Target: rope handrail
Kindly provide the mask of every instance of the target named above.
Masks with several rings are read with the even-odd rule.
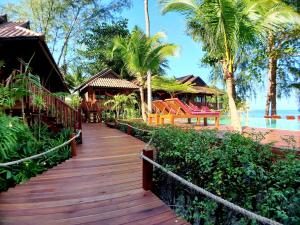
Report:
[[[0,167],[5,167],[21,163],[25,161],[32,160],[40,157],[47,154],[60,148],[68,144],[80,136],[81,130],[79,130],[77,134],[73,137],[67,141],[53,148],[46,151],[32,156],[17,160],[9,162],[4,163],[0,163]]]
[[[153,165],[181,183],[194,190],[215,201],[219,203],[224,205],[224,206],[233,210],[249,218],[254,219],[264,224],[275,225],[283,225],[280,223],[265,217],[259,215],[253,212],[243,208],[218,196],[213,194],[202,188],[188,181],[174,173],[168,170],[162,166],[141,153],[140,157]],[[153,132],[152,131],[141,129],[133,126],[127,123],[123,123],[118,121],[116,122],[123,125],[125,125],[134,129],[149,133]],[[147,144],[148,146],[152,142],[153,136]]]
[[[161,170],[167,174],[174,179],[178,181],[188,187],[217,202],[225,206],[226,207],[231,209],[249,218],[254,219],[264,224],[275,225],[283,225],[280,223],[265,217],[259,215],[253,212],[243,208],[218,196],[213,194],[202,188],[192,183],[172,172],[168,170],[164,167],[149,158],[142,153],[140,155],[141,159],[145,160],[157,168]]]

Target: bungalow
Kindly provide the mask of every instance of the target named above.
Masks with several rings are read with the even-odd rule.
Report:
[[[176,78],[179,83],[186,83],[190,82],[193,86],[193,90],[189,93],[179,93],[175,96],[182,100],[186,102],[192,102],[196,105],[201,106],[208,106],[215,109],[220,109],[222,108],[222,104],[218,101],[218,96],[224,94],[220,91],[216,89],[208,87],[208,86],[199,76],[191,75],[185,75],[187,76],[178,77]],[[169,94],[164,91],[158,90],[153,93],[153,99],[159,99],[163,100],[167,98],[170,98]],[[207,101],[208,97],[212,98],[212,97],[216,98],[214,103],[210,102]]]
[[[7,15],[2,15],[0,18],[0,60],[2,65],[0,69],[0,83],[3,85],[7,85],[8,78],[12,75],[24,74],[26,67],[30,68],[26,71],[40,77],[42,87],[38,87],[34,84],[29,82],[27,87],[28,89],[28,95],[18,100],[13,108],[9,110],[12,114],[21,116],[29,122],[33,120],[38,110],[33,101],[34,97],[38,95],[43,97],[45,105],[42,110],[44,122],[53,128],[61,126],[75,129],[79,129],[79,120],[80,114],[61,99],[52,94],[56,92],[69,92],[69,91],[62,75],[45,41],[45,35],[30,30],[30,22],[12,22],[7,20]]]
[[[110,69],[105,69],[93,76],[74,90],[74,91],[78,91],[82,99],[81,108],[86,116],[87,122],[101,122],[102,111],[108,108],[103,104],[107,99],[117,94],[129,94],[133,92],[138,90],[138,86],[131,82],[121,78],[119,75]]]

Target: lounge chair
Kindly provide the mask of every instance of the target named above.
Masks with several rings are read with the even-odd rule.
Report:
[[[193,111],[204,112],[221,112],[219,111],[212,110],[207,106],[201,106],[199,107],[191,102],[189,102],[189,106],[188,104],[189,108]],[[204,118],[204,125],[207,126],[207,118]]]
[[[203,106],[199,107],[194,104],[191,102],[190,101],[188,107],[189,105],[190,109],[192,109],[194,111],[200,111],[211,112],[212,111],[209,107],[205,106]]]
[[[153,119],[155,119],[155,123],[158,124],[159,124],[159,121],[160,115],[166,115],[170,114],[171,109],[169,107],[164,101],[160,100],[156,100],[152,102],[153,109],[155,113],[149,114],[148,115],[148,123],[151,124],[153,123]]]
[[[165,101],[169,107],[171,109],[169,114],[163,115],[160,116],[160,123],[164,125],[164,119],[169,119],[171,124],[174,124],[174,120],[177,118],[196,118],[197,120],[197,125],[201,124],[200,123],[200,119],[213,118],[215,119],[215,124],[216,128],[219,128],[220,114],[220,112],[208,111],[210,112],[204,111],[197,111],[193,110],[177,98],[172,98],[174,99],[166,99]]]
[[[286,118],[288,120],[295,120],[295,116],[293,116],[287,115]]]

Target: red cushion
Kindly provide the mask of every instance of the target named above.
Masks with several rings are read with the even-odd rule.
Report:
[[[221,113],[217,112],[207,112],[201,111],[203,112],[196,111],[194,111],[189,114],[196,115],[218,115]]]
[[[200,110],[197,106],[190,102],[189,104],[190,108],[194,111],[200,111]]]

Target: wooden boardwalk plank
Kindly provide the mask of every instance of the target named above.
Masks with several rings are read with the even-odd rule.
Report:
[[[144,146],[143,142],[114,129],[107,128],[103,125],[97,124],[86,124],[83,128],[83,144],[78,146],[78,155],[57,166],[25,183],[10,189],[6,192],[0,194],[0,224],[40,225],[53,224],[69,225],[76,224],[99,224],[103,225],[132,224],[188,224],[187,222],[177,217],[173,211],[151,192],[145,192],[142,188],[142,164],[138,156]]]

